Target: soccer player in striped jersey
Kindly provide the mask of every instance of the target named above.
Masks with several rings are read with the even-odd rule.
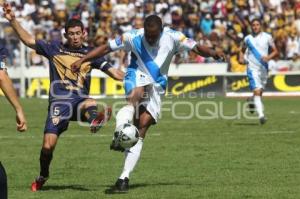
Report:
[[[109,41],[106,45],[101,46],[92,51],[71,66],[78,68],[87,61],[97,57],[100,57],[110,52],[121,49],[131,53],[131,61],[128,67],[124,80],[124,85],[128,104],[119,110],[116,116],[116,127],[128,122],[135,124],[139,131],[140,137],[137,143],[132,147],[125,150],[125,161],[123,171],[115,185],[116,190],[126,192],[129,187],[129,175],[136,165],[139,159],[146,133],[149,127],[157,122],[159,117],[161,106],[161,97],[165,92],[167,84],[167,74],[172,58],[175,54],[185,50],[191,50],[198,54],[206,57],[210,56],[216,59],[225,58],[223,52],[213,50],[198,44],[193,40],[186,37],[182,33],[163,26],[160,18],[156,15],[149,15],[144,22],[144,28],[140,29],[136,29],[125,33],[121,36]],[[115,150],[123,149],[114,144],[114,139],[111,148]],[[135,111],[138,111],[138,118],[133,118]]]
[[[262,100],[263,91],[267,82],[268,74],[268,62],[279,54],[271,35],[261,30],[261,23],[259,19],[253,19],[251,22],[252,34],[247,35],[244,39],[243,44],[242,50],[239,56],[239,62],[247,64],[247,78],[248,76],[250,90],[253,92],[253,97],[249,99],[248,98],[250,111],[253,112],[254,107],[255,108],[259,118],[260,123],[263,124],[266,122]]]

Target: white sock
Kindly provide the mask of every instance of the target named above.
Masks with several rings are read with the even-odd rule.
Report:
[[[129,150],[125,150],[125,161],[123,171],[119,178],[122,179],[127,178],[125,177],[129,178],[130,172],[132,172],[136,165],[140,157],[141,152],[142,150],[143,142],[143,138],[139,138],[138,142],[132,147]]]
[[[254,102],[256,109],[256,110],[258,114],[259,118],[264,117],[263,108],[262,99],[261,101],[261,96],[254,96]]]
[[[118,112],[116,116],[116,128],[121,125],[125,123],[132,123],[133,118],[134,114],[134,106],[132,105],[127,105],[123,107],[118,111]]]

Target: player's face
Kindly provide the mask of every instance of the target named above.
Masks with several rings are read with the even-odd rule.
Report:
[[[84,35],[83,31],[80,26],[76,26],[74,27],[70,27],[67,32],[66,35],[65,35],[69,46],[72,48],[81,48],[84,40]]]
[[[151,27],[149,27],[145,28],[145,36],[146,40],[148,43],[148,44],[152,46],[153,45],[157,42],[160,37],[161,31],[161,29],[159,27],[155,26]]]
[[[261,26],[259,22],[258,21],[254,21],[251,26],[252,27],[252,31],[256,34],[260,32],[261,30]]]

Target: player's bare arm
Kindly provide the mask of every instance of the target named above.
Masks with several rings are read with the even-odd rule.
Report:
[[[191,50],[201,56],[208,57],[212,57],[217,60],[219,59],[223,60],[227,60],[226,59],[224,52],[219,50],[213,50],[207,47],[208,46],[200,45],[199,44],[197,45]]]
[[[17,20],[10,4],[6,3],[3,4],[3,10],[4,12],[3,16],[8,20],[10,24],[17,34],[20,40],[27,46],[31,48],[35,49],[35,38],[24,29]]]
[[[275,45],[273,45],[272,47],[271,45],[272,51],[268,56],[263,56],[262,59],[264,62],[267,62],[274,58],[278,55],[278,51]]]
[[[22,132],[27,130],[27,124],[22,107],[18,99],[15,89],[13,88],[13,84],[11,80],[8,76],[6,71],[2,70],[0,70],[0,87],[4,93],[8,100],[12,105],[14,108],[16,112],[16,116],[17,128],[18,131]]]
[[[246,50],[246,44],[243,42],[242,41],[241,50],[239,51],[238,62],[241,64],[245,64],[246,62],[244,56],[244,54]]]
[[[124,76],[124,72],[119,69],[111,67],[109,69],[105,71],[105,73],[114,79],[119,81],[123,81]]]
[[[111,50],[108,44],[107,44],[100,46],[96,48],[91,51],[85,56],[80,59],[72,64],[71,66],[72,70],[75,70],[81,66],[83,62],[89,61],[96,58],[101,57],[109,53]]]

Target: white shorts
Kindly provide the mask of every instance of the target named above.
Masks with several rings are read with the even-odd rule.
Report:
[[[161,98],[163,94],[160,92],[160,88],[158,85],[152,84],[148,84],[150,85],[145,86],[146,90],[146,95],[141,103],[151,115],[155,121],[155,123],[157,123],[160,115],[161,109]]]
[[[153,81],[151,77],[139,70],[127,70],[124,80],[124,84],[125,92],[126,95],[129,95],[132,90],[133,89],[137,87],[145,87],[146,95],[142,102],[141,101],[142,104],[151,115],[157,124],[161,109],[161,96],[164,95],[164,90],[162,90],[161,86]]]
[[[268,74],[267,70],[262,69],[258,70],[256,69],[252,69],[248,68],[247,71],[247,75],[249,82],[249,86],[252,91],[256,89],[265,89],[266,84],[267,82]]]

